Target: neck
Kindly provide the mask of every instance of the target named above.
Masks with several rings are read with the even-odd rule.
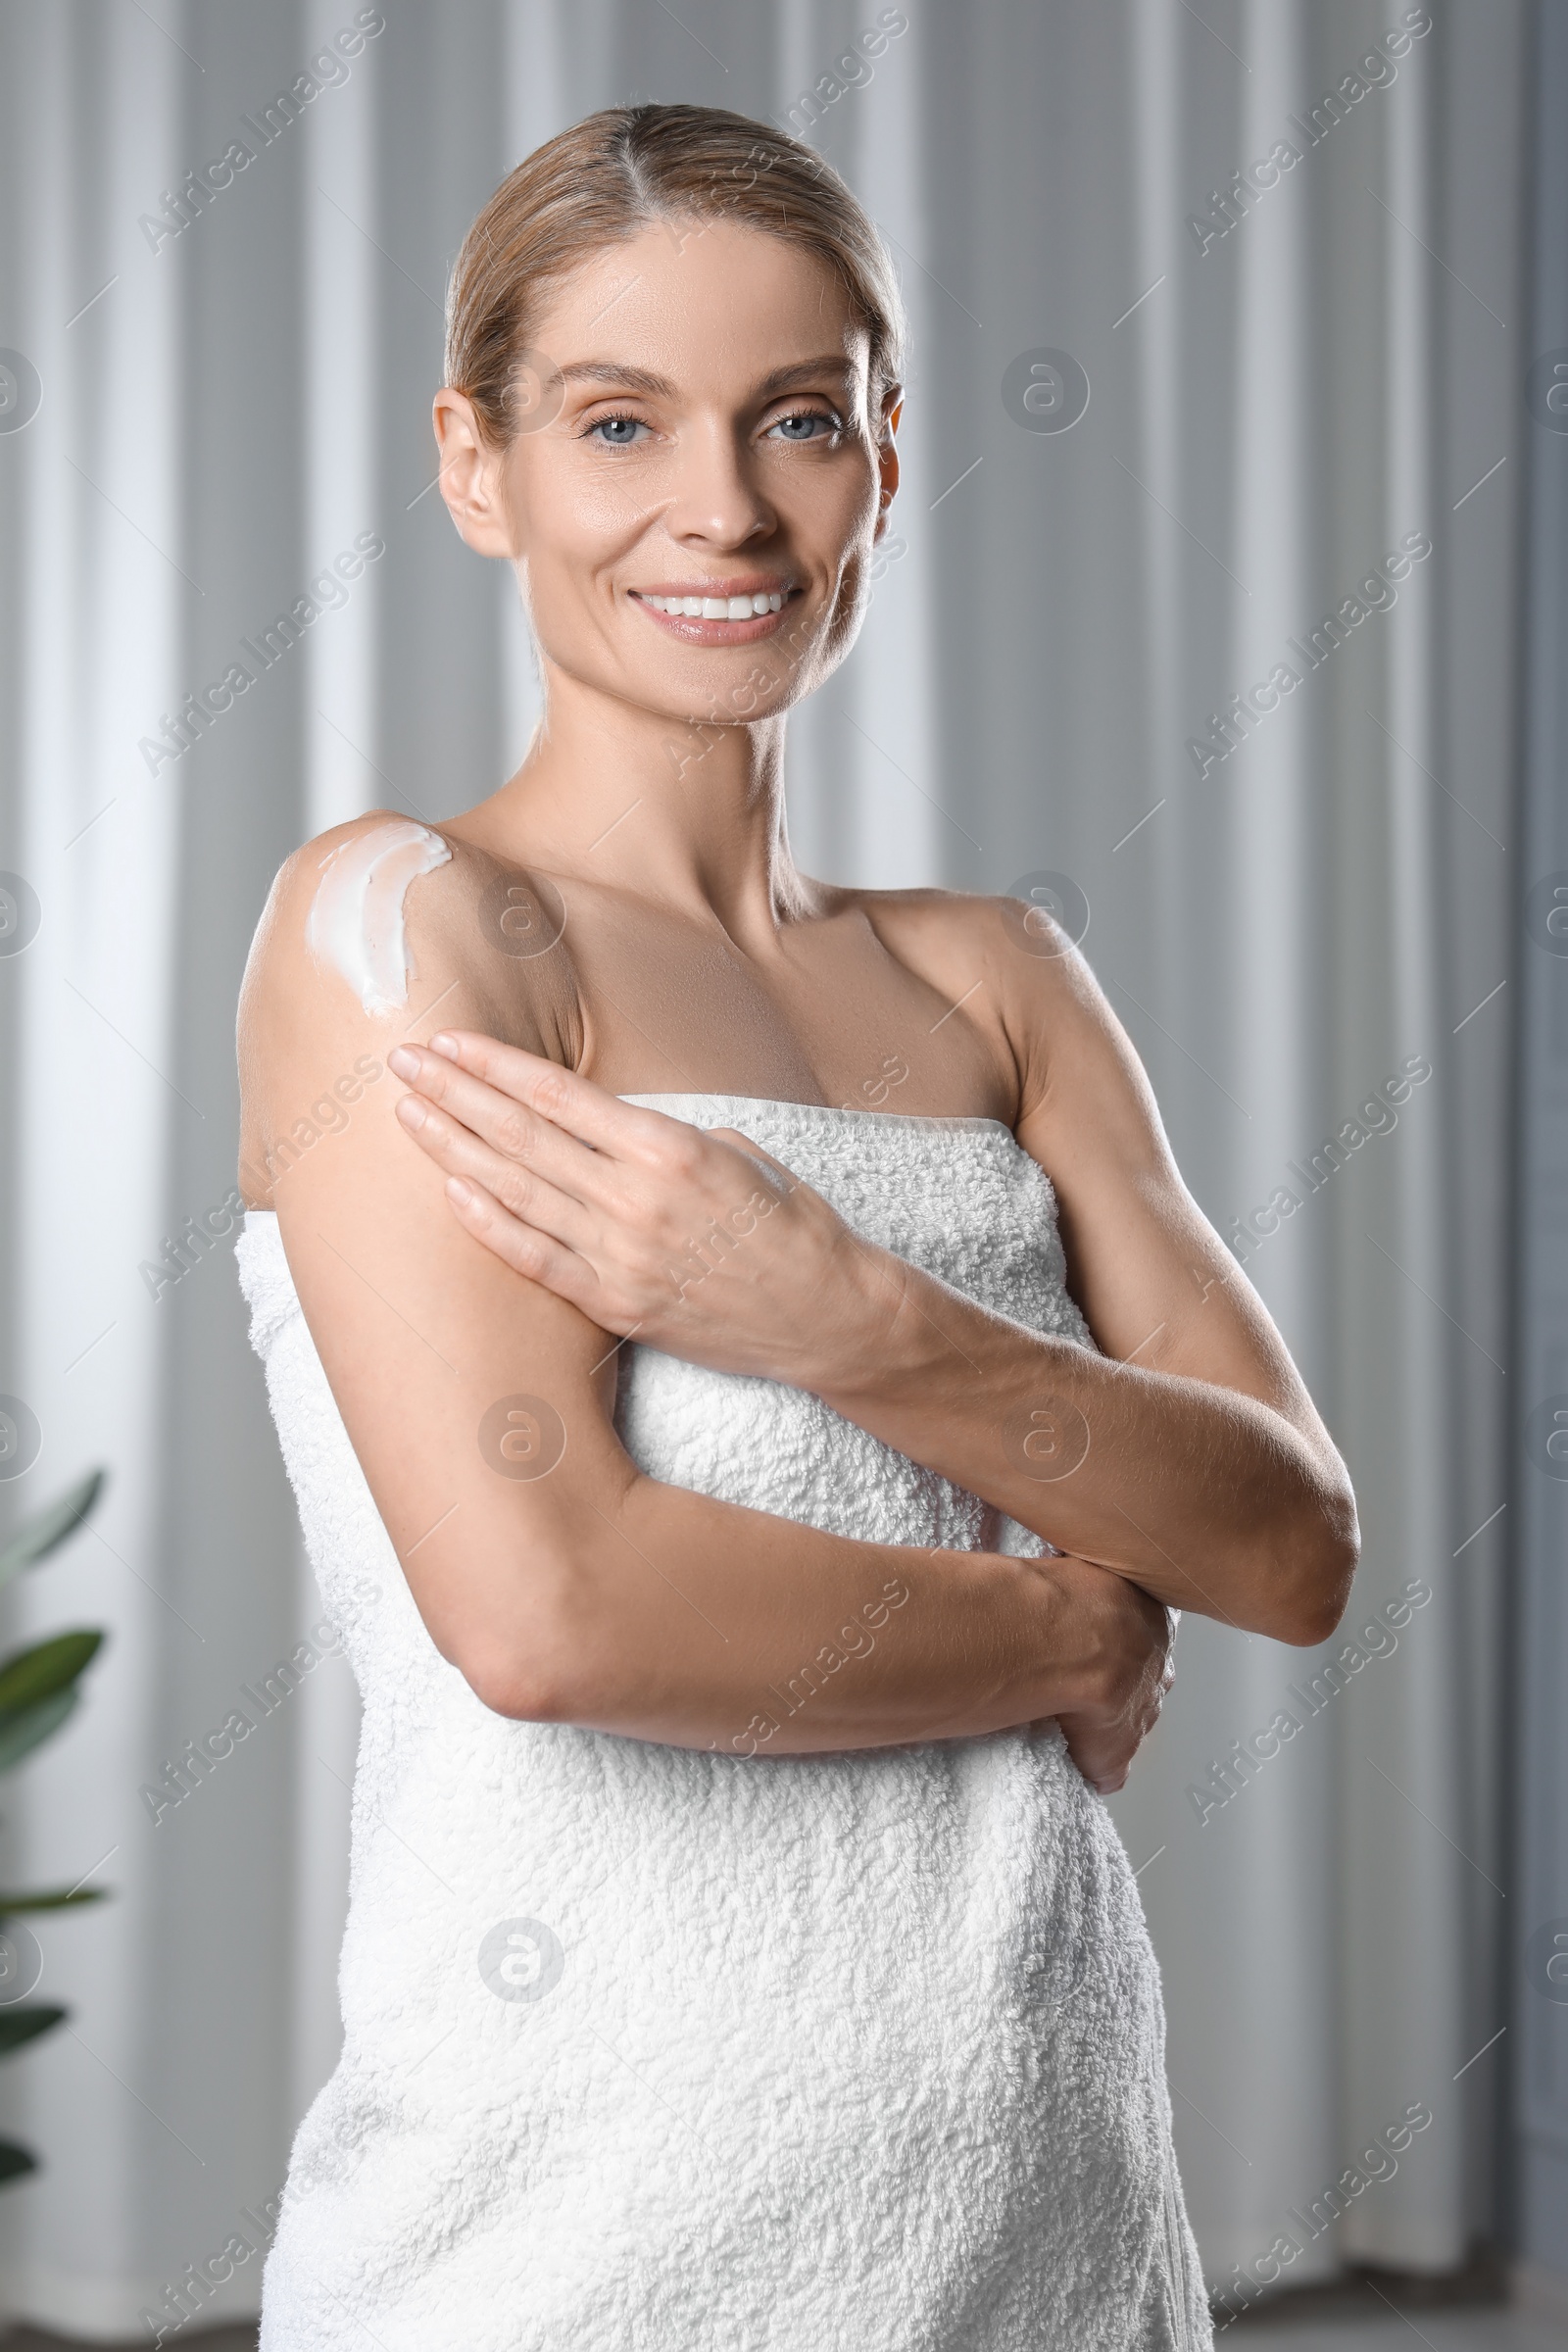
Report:
[[[789,851],[783,798],[784,717],[723,725],[682,720],[630,705],[563,672],[545,662],[546,712],[516,775],[456,828],[504,859],[664,902],[698,919],[717,919],[738,945],[773,937],[781,921],[805,907],[808,893]]]

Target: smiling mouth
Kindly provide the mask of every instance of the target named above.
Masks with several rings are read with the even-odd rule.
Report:
[[[745,623],[780,612],[794,590],[787,586],[782,590],[758,590],[730,595],[691,594],[661,594],[631,590],[632,597],[651,611],[668,617],[714,622]]]

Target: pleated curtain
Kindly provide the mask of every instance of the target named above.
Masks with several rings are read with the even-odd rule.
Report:
[[[6,1786],[3,1875],[108,1885],[113,1900],[39,1927],[44,1982],[70,2025],[0,2071],[0,2125],[38,2147],[45,2169],[0,2197],[0,2305],[69,2332],[129,2335],[177,2280],[209,2320],[250,2312],[293,2127],[333,2063],[356,1706],[306,1567],[223,1231],[236,1161],[233,1012],[245,952],[275,866],[306,837],[369,806],[453,814],[513,771],[537,714],[537,681],[510,575],[462,549],[431,483],[445,276],[469,219],[504,172],[555,129],[612,101],[701,98],[800,128],[845,171],[888,234],[912,318],[902,488],[858,649],[791,727],[791,827],[807,869],[876,884],[1055,889],[1151,1074],[1185,1177],[1277,1317],[1356,1480],[1365,1560],[1342,1634],[1309,1654],[1189,1616],[1167,1716],[1115,1804],[1163,1970],[1178,2145],[1207,2274],[1234,2301],[1362,2259],[1442,2272],[1492,2230],[1505,2008],[1504,1589],[1516,1407],[1509,1358],[1517,644],[1525,466],[1531,14],[1520,0],[1423,11],[1392,0],[990,0],[972,9],[475,0],[20,5],[0,4],[0,342],[36,371],[0,418],[0,862],[36,896],[37,936],[0,958],[7,1117],[0,1166],[1,1386],[37,1415],[42,1448],[0,1501],[18,1519],[98,1462],[112,1482],[89,1528],[1,1602],[14,1641],[75,1622],[111,1629],[76,1723]],[[186,1754],[241,1708],[257,1720],[204,1772]]]

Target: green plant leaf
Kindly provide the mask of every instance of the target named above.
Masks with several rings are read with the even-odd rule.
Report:
[[[14,2141],[0,2139],[0,2183],[35,2171],[38,2167],[36,2158],[25,2148]]]
[[[78,1687],[74,1684],[32,1705],[0,1714],[0,1773],[9,1771],[63,1725],[73,1711],[79,1695]]]
[[[71,1630],[17,1652],[0,1661],[0,1712],[28,1706],[50,1696],[76,1679],[100,1648],[105,1636],[97,1630]]]
[[[9,2054],[61,2023],[69,2013],[64,2007],[54,2004],[20,2004],[0,2009],[0,2057]]]
[[[34,1890],[11,1894],[0,1890],[0,1918],[24,1912],[34,1912],[75,1907],[104,1899],[111,1890],[100,1887],[74,1887],[70,1889]]]
[[[101,1467],[90,1472],[62,1497],[24,1524],[0,1550],[0,1586],[22,1570],[38,1563],[68,1539],[93,1509],[108,1475]]]

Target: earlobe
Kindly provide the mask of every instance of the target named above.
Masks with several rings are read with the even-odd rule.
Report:
[[[488,557],[507,558],[512,552],[506,530],[499,520],[492,503],[481,488],[467,489],[464,477],[466,468],[443,466],[440,477],[441,492],[456,529],[466,545],[475,552]]]
[[[510,535],[496,497],[496,477],[501,460],[483,444],[469,400],[446,386],[434,398],[432,419],[438,450],[440,492],[459,534],[473,551],[489,557],[508,558],[513,554]]]

